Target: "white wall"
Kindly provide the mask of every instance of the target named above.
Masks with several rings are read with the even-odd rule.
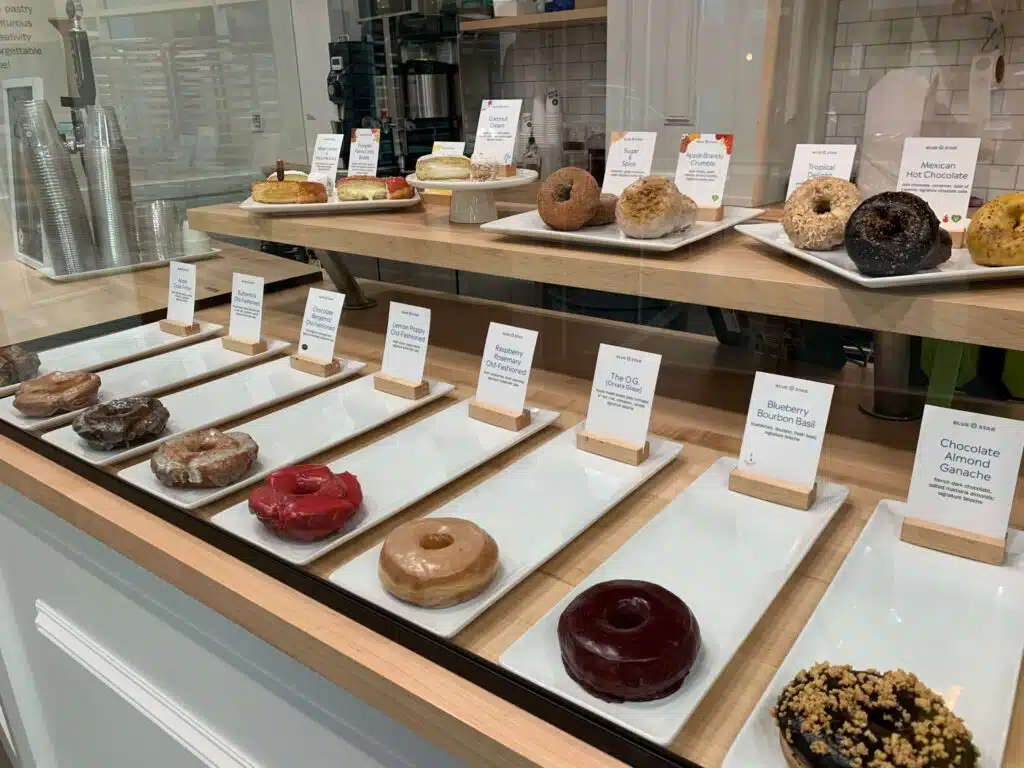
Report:
[[[291,0],[298,65],[298,81],[300,90],[308,154],[312,153],[317,133],[331,133],[331,121],[337,118],[337,109],[327,95],[327,78],[329,70],[329,59],[328,46],[331,40],[330,19],[326,0]]]

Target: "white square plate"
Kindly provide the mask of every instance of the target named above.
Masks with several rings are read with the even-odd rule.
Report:
[[[819,481],[816,503],[808,512],[789,508],[729,491],[727,479],[737,460],[722,457],[507,650],[499,662],[518,675],[653,742],[667,746],[683,726],[848,496],[847,487]],[[703,641],[698,660],[679,691],[661,700],[637,703],[605,702],[585,692],[564,670],[557,635],[558,619],[571,601],[594,584],[615,579],[639,579],[659,584],[686,602],[697,619]]]
[[[101,372],[100,402],[131,396],[151,395],[174,388],[184,386],[212,375],[245,367],[278,354],[288,348],[288,343],[280,340],[268,340],[268,348],[265,352],[250,356],[225,349],[220,338],[214,338],[200,343],[176,349]],[[26,417],[13,407],[13,396],[0,400],[0,419],[20,428],[33,431],[47,430],[70,423],[81,410],[41,419]]]
[[[147,443],[123,449],[107,451],[92,448],[69,425],[44,435],[45,440],[93,465],[106,466],[152,451],[161,444],[184,433],[217,425],[329,385],[353,376],[365,366],[363,362],[344,361],[339,373],[330,377],[321,377],[293,369],[289,358],[284,357],[159,398],[171,415],[164,433]],[[281,433],[273,438],[281,442]],[[257,440],[262,452],[264,444]]]
[[[503,234],[577,245],[586,245],[651,252],[669,252],[694,243],[761,215],[764,211],[760,209],[727,206],[724,211],[724,220],[717,222],[697,222],[684,232],[672,234],[662,238],[646,240],[625,237],[616,224],[586,228],[576,231],[560,231],[552,229],[545,224],[536,210],[499,219],[482,225],[481,229]]]
[[[884,670],[901,668],[916,674],[922,682],[947,699],[972,732],[984,768],[1002,766],[1024,642],[1024,533],[1013,531],[1010,536],[1006,563],[1002,567],[983,564],[899,541],[905,504],[882,500],[726,757],[725,768],[746,768],[754,764],[766,768],[785,768],[778,732],[770,713],[781,692],[798,671],[821,661]]]
[[[736,227],[738,231],[774,248],[822,268],[849,281],[868,288],[891,288],[968,282],[972,281],[1017,278],[1024,276],[1024,266],[1000,267],[984,267],[973,262],[967,249],[954,249],[949,260],[935,269],[925,270],[911,275],[888,277],[871,277],[861,274],[856,268],[843,247],[828,251],[812,251],[796,248],[786,235],[780,223],[758,223]]]
[[[373,377],[364,377],[345,385],[332,389],[303,401],[239,425],[233,429],[249,434],[260,446],[259,455],[251,471],[244,478],[227,487],[212,489],[169,488],[161,484],[152,473],[148,461],[125,469],[118,474],[122,479],[179,508],[194,510],[257,482],[276,469],[301,463],[308,458],[349,440],[444,396],[453,389],[452,385],[430,380],[430,394],[418,400],[410,400],[374,390]]]
[[[39,376],[57,371],[94,370],[123,363],[145,355],[195,343],[207,339],[221,330],[223,326],[199,321],[200,332],[187,337],[182,337],[162,331],[157,322],[39,352],[40,363]],[[16,393],[20,383],[0,388],[0,397]]]
[[[558,416],[556,412],[531,408],[532,424],[517,433],[468,418],[468,401],[464,401],[328,465],[335,472],[349,471],[358,478],[364,493],[364,502],[360,511],[338,535],[320,541],[307,543],[287,540],[271,532],[250,513],[246,501],[234,506],[211,518],[214,524],[294,564],[305,565],[325,555],[352,538],[381,523],[492,458],[504,452],[553,423]]]
[[[406,199],[394,200],[383,200],[341,201],[323,203],[303,204],[275,204],[257,203],[250,197],[239,205],[240,209],[247,212],[260,215],[316,215],[354,213],[362,213],[375,211],[401,209],[415,206],[422,201],[418,193],[414,193],[414,197]]]
[[[651,437],[651,456],[637,468],[576,449],[576,428],[571,428],[427,517],[458,517],[476,523],[494,538],[499,548],[499,569],[484,592],[461,604],[445,608],[424,608],[397,600],[384,590],[377,575],[381,544],[353,560],[330,575],[331,582],[435,634],[450,638],[660,470],[682,452],[682,445]]]

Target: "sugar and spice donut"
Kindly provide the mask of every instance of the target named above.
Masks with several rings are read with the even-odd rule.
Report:
[[[587,227],[608,225],[615,223],[618,196],[610,193],[600,193],[598,206],[594,214],[586,223]]]
[[[845,232],[845,242],[847,253],[859,271],[868,276],[878,277],[908,275],[924,269],[932,269],[947,261],[953,252],[950,233],[942,228],[938,219],[927,202],[913,194],[905,192],[884,192],[862,202],[848,220]]]
[[[396,528],[384,541],[379,558],[378,575],[385,589],[399,599],[424,607],[444,607],[464,602],[482,592],[493,578],[499,563],[497,544],[488,533],[472,522],[457,518],[432,517],[409,522]]]
[[[697,207],[694,201],[680,192],[672,180],[659,176],[648,176],[632,183],[623,192],[619,198],[616,209],[616,220],[622,233],[630,238],[647,239],[657,239],[678,231],[686,230],[696,221]]]
[[[150,468],[161,483],[168,487],[215,488],[231,485],[250,470],[258,454],[258,445],[248,434],[241,432],[222,432],[216,429],[203,429],[172,439],[161,445],[151,459]]]
[[[680,688],[696,660],[701,641],[697,620],[684,602],[663,587],[649,582],[632,580],[613,580],[594,585],[575,598],[560,615],[557,632],[563,663],[568,675],[594,696],[607,701],[650,701],[666,697]]]
[[[1012,193],[1000,196],[982,206],[973,216],[967,231],[966,239],[971,258],[976,263],[983,266],[1011,266],[1024,265],[1024,193]]]
[[[601,194],[600,187],[592,175],[580,168],[566,167],[555,172],[542,184],[538,194],[537,202],[539,214],[546,225],[554,229],[562,231],[573,231],[582,229],[597,212]]]
[[[336,474],[324,465],[299,465],[275,471],[268,476],[264,484],[251,493],[248,500],[249,509],[264,525],[282,537],[307,542],[321,539],[341,531],[358,510],[363,500],[362,489],[356,477],[348,472]]]
[[[798,673],[783,691],[772,714],[780,730],[780,742],[788,764],[794,768],[870,768],[886,766],[916,768],[972,768],[979,763],[979,753],[964,722],[949,710],[940,696],[928,688],[914,674],[900,670],[881,673],[875,670],[858,671],[851,667],[820,663]]]
[[[143,443],[164,433],[169,417],[169,412],[160,400],[152,397],[129,397],[117,399],[85,409],[73,422],[72,429],[92,447],[101,450],[113,450]]]
[[[93,373],[78,371],[71,372],[54,372],[22,383],[15,396],[12,406],[26,416],[40,418],[53,416],[57,414],[79,410],[96,403],[101,383],[100,377]]]
[[[827,250],[840,246],[844,240],[846,223],[861,201],[860,193],[855,185],[843,179],[828,177],[815,177],[800,184],[786,202],[782,221],[783,229],[795,247],[810,250]]]
[[[29,380],[37,376],[40,366],[40,360],[37,354],[16,345],[12,345],[0,348],[0,386],[9,386]]]

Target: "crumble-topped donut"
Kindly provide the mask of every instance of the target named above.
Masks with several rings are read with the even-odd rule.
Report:
[[[563,664],[568,675],[594,696],[607,701],[649,701],[666,697],[680,688],[695,662],[700,646],[700,630],[696,619],[686,604],[672,593],[657,584],[634,580],[613,580],[594,585],[575,598],[560,615],[557,631]]]
[[[17,345],[13,345],[0,348],[0,386],[9,386],[29,380],[37,376],[40,366],[40,359],[35,352],[28,351]]]
[[[924,269],[933,269],[951,258],[952,241],[949,232],[941,228],[939,220],[926,201],[915,195],[905,192],[884,192],[861,202],[846,224],[845,241],[847,254],[861,273],[874,277],[908,275]]]
[[[327,466],[311,464],[294,466],[275,471],[268,476],[264,484],[251,493],[248,500],[249,509],[267,528],[284,537],[306,542],[318,540],[342,530],[361,505],[363,497],[361,486],[355,476],[347,472],[335,474]]]
[[[143,396],[120,398],[88,408],[79,415],[73,423],[73,430],[92,447],[101,450],[112,450],[138,444],[156,437],[164,432],[169,418],[169,411],[157,398]]]
[[[1024,265],[1024,193],[1012,193],[997,197],[983,205],[971,219],[967,232],[966,239],[971,258],[976,263],[983,266],[1011,266]]]
[[[13,401],[13,407],[25,415],[31,417],[41,418],[78,410],[93,404],[97,401],[101,380],[97,374],[82,371],[62,372],[57,371],[22,383]]]
[[[782,225],[785,232],[795,247],[810,250],[828,250],[841,245],[844,239],[846,223],[861,201],[860,193],[855,185],[846,180],[830,177],[815,177],[801,183],[785,203]]]
[[[554,229],[564,231],[573,231],[582,229],[597,211],[601,194],[599,185],[591,174],[581,168],[567,167],[555,172],[542,184],[537,197],[538,212],[545,224]]]
[[[205,488],[218,488],[230,485],[246,474],[255,462],[258,452],[258,445],[248,434],[241,432],[223,432],[211,428],[192,432],[164,443],[151,458],[150,467],[157,479],[164,485],[170,487]]]
[[[949,710],[940,696],[928,688],[912,673],[898,670],[881,673],[875,670],[858,671],[851,667],[820,663],[799,673],[785,689],[772,713],[779,727],[782,747],[791,766],[799,768],[972,768],[978,764],[979,754],[963,721]]]
[[[616,220],[621,230],[627,237],[643,239],[657,239],[677,231],[687,230],[696,220],[697,206],[692,199],[680,193],[673,181],[662,176],[648,176],[632,183],[623,192],[618,201],[616,209]]]

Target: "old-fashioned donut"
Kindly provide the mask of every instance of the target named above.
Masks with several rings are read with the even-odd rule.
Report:
[[[216,429],[203,429],[172,439],[161,445],[151,459],[150,468],[161,483],[167,487],[216,488],[231,485],[249,471],[256,459],[259,445],[247,434],[242,432],[222,432]]]
[[[851,667],[821,663],[798,673],[783,691],[772,713],[779,728],[782,750],[789,764],[798,768],[849,768],[860,765],[920,766],[930,768],[974,768],[979,762],[979,753],[964,722],[950,711],[941,697],[926,686],[914,674],[901,670],[881,673],[875,670],[858,671]]]
[[[1024,265],[1024,193],[1012,193],[1000,196],[982,206],[973,216],[967,231],[966,239],[971,258],[976,263],[983,266],[1011,266]]]
[[[592,175],[580,168],[566,167],[555,172],[542,184],[537,197],[538,212],[545,224],[554,229],[562,231],[573,231],[582,229],[597,211],[601,193],[599,185]]]
[[[648,176],[634,182],[627,187],[619,198],[616,209],[616,220],[620,229],[627,237],[643,239],[657,239],[678,231],[686,230],[696,221],[697,205],[692,199],[680,192],[672,180],[659,176]]]
[[[941,228],[939,220],[926,201],[912,194],[905,192],[884,192],[862,202],[848,220],[845,232],[845,242],[847,253],[859,271],[867,276],[880,277],[908,275],[924,269],[935,268],[949,259],[952,252],[952,241],[949,232]]]
[[[336,474],[324,465],[299,465],[275,471],[268,476],[264,484],[251,493],[248,500],[249,509],[264,525],[282,537],[307,542],[322,539],[342,530],[361,505],[363,496],[359,482],[355,476],[347,472]]]
[[[587,227],[608,225],[616,222],[616,211],[618,200],[618,196],[610,193],[600,193],[598,206],[594,214],[586,223]]]
[[[593,585],[575,598],[560,615],[557,632],[563,663],[568,675],[594,696],[609,701],[647,701],[664,698],[680,688],[695,662],[701,643],[697,620],[684,602],[663,587],[649,582],[632,580],[614,580]]]
[[[473,522],[457,518],[432,517],[409,522],[395,529],[384,541],[379,557],[378,574],[384,588],[397,598],[423,607],[440,607],[453,605],[466,601],[483,591],[490,582],[498,567],[498,546],[492,537]]]
[[[114,400],[85,409],[73,422],[73,430],[92,447],[101,450],[113,450],[143,443],[164,433],[169,417],[169,412],[160,400],[152,397],[128,397]]]
[[[57,371],[22,383],[15,396],[12,406],[26,416],[40,418],[52,416],[61,413],[76,411],[96,403],[101,383],[100,377],[96,374],[82,371],[64,372]]]
[[[12,345],[0,348],[0,386],[9,386],[29,380],[37,376],[40,366],[40,360],[37,354],[16,345]]]
[[[861,201],[860,193],[855,185],[846,180],[830,177],[815,177],[801,183],[785,203],[782,226],[794,247],[811,250],[827,250],[840,246],[844,240],[846,223]]]

